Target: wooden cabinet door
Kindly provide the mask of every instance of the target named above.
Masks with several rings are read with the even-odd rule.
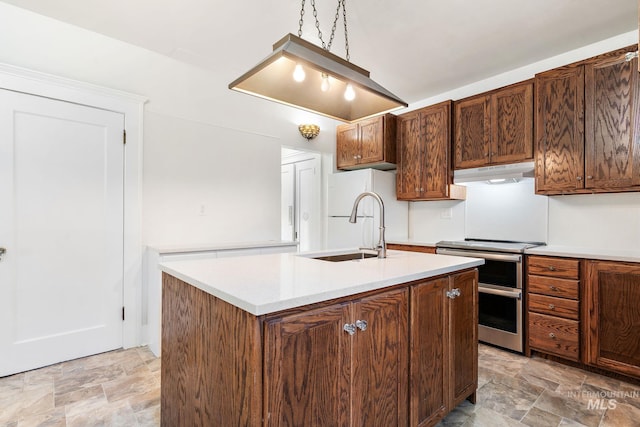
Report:
[[[419,111],[415,111],[398,117],[397,150],[397,158],[396,193],[397,199],[404,200],[420,199],[422,182],[421,182],[424,152],[424,148],[421,138],[421,116]]]
[[[449,197],[449,184],[452,182],[450,160],[451,128],[451,101],[446,101],[421,110],[421,119],[422,139],[424,157],[421,178],[422,199],[443,199]]]
[[[535,157],[536,193],[559,193],[584,188],[584,66],[560,68],[536,75],[535,82],[536,103],[535,126],[536,150]]]
[[[384,116],[379,116],[359,122],[360,156],[359,163],[366,164],[380,162],[385,160],[384,155]]]
[[[403,289],[365,298],[354,305],[354,317],[358,330],[353,337],[352,388],[352,426],[407,426],[407,412],[408,344],[408,289]],[[361,321],[366,321],[366,327],[362,326]]]
[[[449,278],[441,278],[422,283],[411,288],[411,301],[410,324],[411,342],[410,357],[409,406],[410,426],[421,426],[432,425],[449,411],[449,386],[450,380],[449,369],[450,359],[448,354],[449,344],[449,316],[447,292],[449,288]]]
[[[529,81],[524,83],[511,86],[495,92],[491,97],[491,131],[490,146],[488,150],[492,164],[501,164],[519,162],[533,158],[533,83]]]
[[[441,103],[405,114],[398,117],[398,136],[397,151],[398,169],[396,178],[397,186],[396,195],[399,200],[441,200],[449,197],[449,186],[452,181],[450,158],[451,130],[451,101],[446,101]]]
[[[460,294],[450,300],[450,318],[451,337],[450,356],[451,364],[450,368],[451,374],[450,388],[453,393],[451,407],[455,407],[462,401],[475,393],[477,386],[478,352],[478,334],[477,330],[478,320],[478,282],[477,269],[455,275],[450,278],[452,290],[457,289]]]
[[[640,334],[638,330],[640,323],[640,265],[611,262],[591,261],[588,265],[587,275],[586,298],[587,309],[585,335],[588,363],[600,367],[640,378]]]
[[[351,336],[342,330],[345,323],[351,323],[350,305],[346,303],[294,315],[266,322],[265,326],[264,379],[264,423],[268,426],[350,426],[351,368]]]
[[[454,169],[470,168],[484,166],[490,163],[490,100],[489,96],[483,95],[456,102],[454,105],[455,115]]]
[[[615,58],[607,58],[585,65],[585,158],[586,188],[610,189],[629,187],[640,185],[640,140],[638,135],[640,91],[638,81],[638,58],[628,61],[617,54]]]
[[[353,166],[359,163],[360,147],[358,125],[356,124],[349,124],[347,125],[341,125],[337,127],[336,138],[336,167],[339,169]]]

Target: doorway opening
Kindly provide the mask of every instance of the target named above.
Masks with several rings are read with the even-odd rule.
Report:
[[[317,153],[282,147],[281,156],[281,237],[282,241],[297,241],[299,251],[317,250],[321,248],[321,225],[322,221],[321,212],[321,155]]]

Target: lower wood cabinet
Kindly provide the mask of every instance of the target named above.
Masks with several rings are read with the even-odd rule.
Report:
[[[412,244],[387,243],[387,249],[413,252],[417,252],[435,254],[436,250],[435,246],[412,245]]]
[[[429,426],[434,425],[463,400],[468,398],[475,403],[475,391],[477,387],[477,271],[471,271],[448,277],[424,282],[411,288],[411,310],[410,314],[411,334],[410,373],[410,426]]]
[[[586,362],[591,365],[635,377],[640,377],[640,264],[598,261],[588,261],[587,266],[585,331],[586,341]]]
[[[465,398],[475,401],[477,382],[477,270],[473,269],[426,280],[396,285],[392,289],[350,297],[262,316],[254,316],[239,308],[165,273],[163,277],[163,344],[161,382],[161,426],[168,426],[361,426],[433,426]]]
[[[527,260],[528,316],[528,343],[530,349],[550,354],[575,361],[581,361],[580,320],[579,312],[580,302],[580,260],[553,257],[529,256]]]
[[[633,377],[640,378],[640,263],[587,260],[540,256],[528,256],[528,339],[530,349],[578,362],[586,369],[592,367]]]
[[[357,301],[288,316],[265,322],[265,372],[264,381],[265,403],[265,426],[334,426],[407,425],[407,395],[406,380],[408,368],[408,319],[407,289],[385,293]]]

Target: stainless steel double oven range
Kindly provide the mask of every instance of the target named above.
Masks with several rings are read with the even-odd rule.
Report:
[[[484,342],[519,352],[523,352],[524,342],[523,326],[524,268],[524,251],[529,248],[541,245],[544,243],[500,241],[494,241],[474,239],[467,239],[463,241],[441,241],[436,244],[436,254],[451,255],[481,258],[485,259],[485,264],[478,267],[479,273],[479,325],[478,329],[479,341]]]

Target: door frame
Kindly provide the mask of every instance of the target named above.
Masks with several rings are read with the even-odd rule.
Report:
[[[326,178],[323,174],[323,163],[322,154],[318,152],[295,147],[291,147],[283,145],[280,150],[291,150],[286,154],[281,154],[281,167],[287,165],[294,165],[294,183],[293,188],[294,210],[294,232],[296,236],[294,240],[300,243],[299,232],[300,222],[298,218],[299,212],[298,182],[297,177],[297,165],[302,162],[311,160],[316,162],[317,170],[317,174],[315,202],[317,206],[317,212],[314,212],[316,225],[310,237],[313,241],[313,250],[321,249],[325,246],[323,240],[323,231],[326,220],[326,216],[323,206],[324,193],[323,188],[323,182]],[[299,245],[298,250],[301,250]]]
[[[147,98],[142,96],[26,69],[6,64],[0,62],[0,88],[23,93],[50,98],[123,114],[125,119],[126,144],[124,151],[124,194],[123,267],[123,302],[126,314],[123,323],[123,349],[142,345],[142,267],[143,251],[141,233],[142,192],[143,114]]]

